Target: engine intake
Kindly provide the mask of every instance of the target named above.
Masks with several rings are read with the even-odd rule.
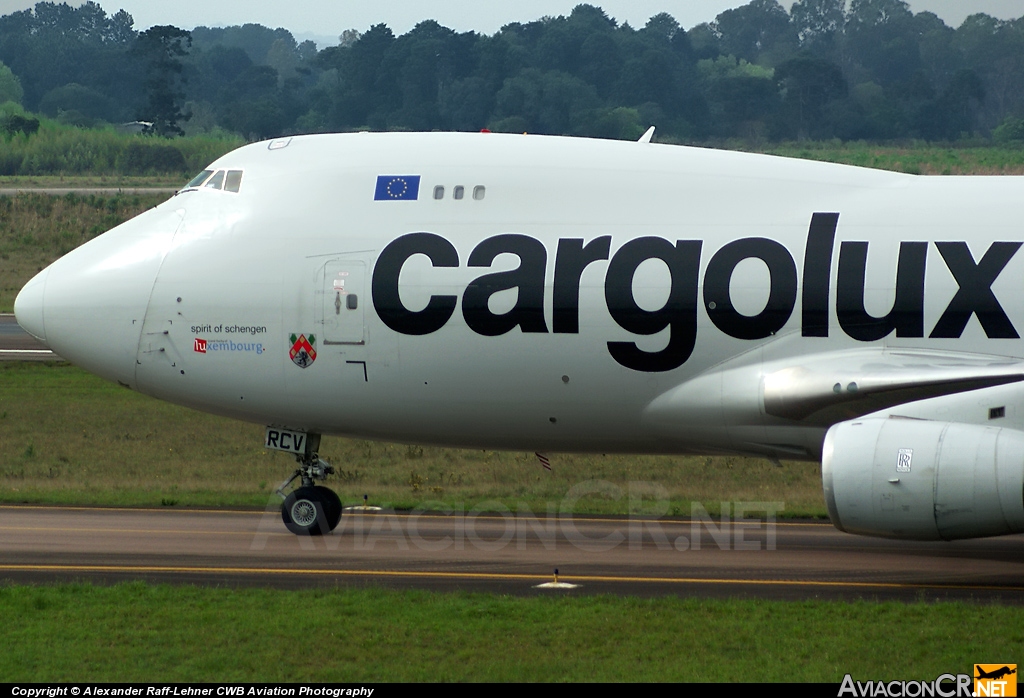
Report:
[[[1024,532],[1024,432],[994,427],[901,418],[857,419],[835,424],[827,432],[823,447],[822,472],[824,494],[831,521],[842,531],[874,536],[923,540],[954,540]]]

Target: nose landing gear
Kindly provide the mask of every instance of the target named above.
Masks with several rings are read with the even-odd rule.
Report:
[[[342,515],[342,504],[337,494],[327,487],[316,485],[315,481],[324,479],[329,475],[334,473],[334,468],[318,457],[317,451],[320,440],[320,434],[308,434],[304,455],[295,455],[299,465],[291,477],[275,491],[284,499],[281,510],[283,523],[293,533],[299,535],[327,535],[336,528]],[[301,486],[286,495],[283,490],[297,479],[301,479]]]
[[[327,487],[317,486],[304,486],[290,493],[282,504],[282,519],[288,530],[297,535],[321,535],[328,534],[336,528],[341,519],[342,509],[341,501],[335,492]]]

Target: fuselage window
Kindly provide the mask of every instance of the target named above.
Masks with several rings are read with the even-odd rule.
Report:
[[[443,199],[445,189],[443,185],[438,185],[434,187],[433,193],[433,197],[435,200],[439,200]]]
[[[457,200],[463,199],[464,195],[464,187],[461,185],[456,185],[453,190],[453,198]]]
[[[229,170],[227,172],[224,187],[224,191],[239,193],[242,177],[242,170]]]
[[[226,172],[222,170],[218,170],[209,180],[205,185],[206,188],[222,189]]]
[[[483,200],[485,195],[485,186],[479,185],[474,187],[473,194],[473,200]]]
[[[201,186],[210,176],[214,172],[210,170],[204,170],[187,184],[185,188],[192,188]]]

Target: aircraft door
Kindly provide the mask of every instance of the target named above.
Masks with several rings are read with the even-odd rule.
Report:
[[[365,300],[364,296],[365,264],[357,260],[331,260],[325,265],[320,293],[320,314],[323,324],[322,336],[324,345],[340,344],[365,345],[365,329],[364,316]]]
[[[182,330],[184,322],[175,327],[175,320],[180,318],[181,314],[176,306],[176,288],[172,291],[164,271],[169,256],[175,253],[175,243],[181,233],[186,215],[184,209],[178,209],[173,220],[174,232],[156,273],[143,320],[135,364],[135,381],[137,387],[145,389],[154,387],[185,374],[184,361],[188,353],[189,345],[182,345],[186,341],[190,341]]]

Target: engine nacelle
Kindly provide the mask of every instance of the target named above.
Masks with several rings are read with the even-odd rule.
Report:
[[[866,535],[919,540],[950,540],[1024,532],[1024,432],[984,426],[900,418],[867,418],[838,423],[828,430],[823,446],[822,469],[824,495],[831,520],[842,531]]]

